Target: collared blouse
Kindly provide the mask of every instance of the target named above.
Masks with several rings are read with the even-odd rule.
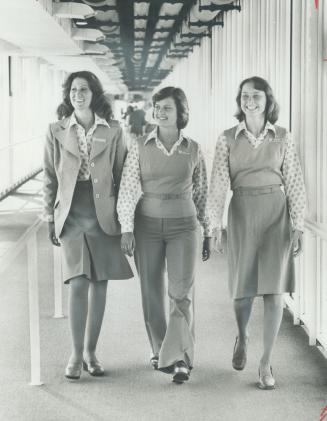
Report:
[[[75,129],[78,142],[78,146],[81,160],[81,164],[77,180],[81,181],[90,179],[90,155],[92,144],[92,138],[95,131],[98,125],[104,125],[110,127],[108,123],[105,119],[101,118],[96,114],[94,114],[95,119],[94,123],[86,134],[85,130],[82,125],[79,124],[74,113],[72,113],[69,124],[69,127],[73,127]]]
[[[134,215],[135,209],[142,192],[141,178],[139,162],[139,150],[137,141],[133,140],[125,162],[121,180],[117,208],[119,220],[122,229],[122,233],[127,232],[133,232],[134,228]],[[200,223],[203,228],[203,232],[206,237],[211,233],[210,222],[206,211],[208,188],[206,169],[203,155],[199,147],[198,162],[193,173],[192,182],[193,180],[193,199],[197,212],[197,216]],[[190,140],[180,131],[179,139],[175,142],[170,151],[168,151],[160,140],[157,135],[157,128],[148,134],[145,140],[145,144],[154,139],[157,147],[167,156],[172,156],[177,150],[179,145],[184,141],[189,142]]]
[[[295,143],[293,141],[289,132],[286,132],[285,140],[286,148],[281,171],[283,177],[284,187],[293,224],[293,228],[303,231],[304,227],[304,219],[306,204],[305,189],[301,167],[296,151]],[[227,193],[230,187],[229,158],[229,150],[225,135],[223,134],[219,136],[216,146],[212,170],[209,198],[208,204],[210,219],[214,229],[221,229],[223,215]],[[257,148],[265,139],[269,131],[276,135],[275,127],[271,123],[267,122],[263,131],[257,139],[252,133],[248,131],[244,120],[237,127],[235,134],[235,139],[239,136],[244,135],[253,148]]]

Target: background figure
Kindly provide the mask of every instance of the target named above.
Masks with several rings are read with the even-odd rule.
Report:
[[[271,357],[283,314],[283,292],[294,292],[294,266],[293,257],[299,254],[302,248],[302,234],[304,222],[305,202],[305,189],[301,170],[294,144],[287,130],[274,124],[278,118],[279,109],[268,82],[258,77],[252,77],[241,82],[236,100],[238,108],[236,116],[240,123],[236,126],[223,132],[217,141],[211,179],[209,206],[212,222],[220,231],[227,190],[231,186],[233,193],[228,212],[227,242],[230,294],[234,301],[234,307],[238,328],[238,334],[234,348],[233,359],[233,367],[237,370],[243,370],[246,363],[248,339],[248,325],[254,296],[263,296],[264,304],[264,348],[259,367],[259,388],[272,389],[275,385],[271,367]]]
[[[132,105],[128,105],[125,113],[123,117],[124,121],[125,119],[125,124],[129,129],[129,124],[130,124],[129,122],[130,116],[134,110],[134,107]]]
[[[77,379],[81,376],[82,365],[92,375],[99,376],[105,372],[95,355],[96,347],[102,323],[106,299],[107,279],[126,279],[133,276],[128,263],[120,248],[120,227],[115,214],[116,201],[126,149],[122,137],[122,131],[118,123],[111,119],[111,107],[104,97],[102,87],[97,77],[87,70],[70,74],[63,86],[63,101],[57,111],[60,120],[50,125],[47,135],[44,156],[44,177],[45,217],[49,223],[49,239],[56,246],[61,245],[63,276],[64,282],[70,284],[69,303],[69,315],[73,349],[65,372],[66,378]]]
[[[152,102],[150,101],[148,101],[145,106],[145,119],[146,123],[144,131],[146,135],[147,134],[148,134],[156,128],[156,122],[153,116],[153,109]]]
[[[182,382],[189,379],[190,371],[193,365],[194,347],[194,313],[193,309],[194,281],[194,274],[198,243],[198,219],[204,229],[204,237],[202,255],[203,261],[210,257],[209,221],[206,215],[207,183],[205,163],[199,145],[194,141],[183,135],[182,130],[188,122],[188,104],[184,93],[180,88],[166,87],[153,96],[155,122],[159,127],[146,136],[134,140],[129,151],[124,167],[117,209],[122,228],[122,250],[131,256],[135,247],[135,261],[141,283],[142,300],[145,323],[152,351],[151,363],[153,367],[172,374],[174,382]],[[167,323],[165,312],[165,302],[169,296],[170,304],[170,315]],[[168,297],[165,291],[165,270],[166,266],[168,274]],[[135,241],[133,236],[134,223],[135,210]],[[139,200],[139,190],[143,193]]]
[[[146,125],[145,114],[144,110],[140,108],[134,108],[129,117],[129,123],[130,131],[131,135],[135,137],[142,136],[143,134],[144,126]]]

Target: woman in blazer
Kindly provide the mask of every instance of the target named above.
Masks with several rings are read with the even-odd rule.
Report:
[[[104,313],[106,299],[107,279],[126,279],[133,276],[131,269],[120,248],[120,227],[116,215],[116,199],[126,152],[121,129],[117,122],[112,120],[111,107],[104,97],[101,83],[95,75],[86,71],[71,73],[63,85],[63,101],[57,109],[59,121],[50,124],[46,139],[44,155],[44,191],[45,205],[44,212],[49,228],[49,238],[53,245],[61,246],[63,275],[64,282],[70,285],[69,302],[69,315],[73,349],[65,372],[66,378],[77,379],[81,376],[82,365],[93,376],[103,375],[104,369],[97,359],[95,353]]]

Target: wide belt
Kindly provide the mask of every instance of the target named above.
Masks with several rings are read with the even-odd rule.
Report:
[[[277,191],[281,191],[281,186],[279,185],[272,185],[272,186],[252,187],[239,187],[233,190],[233,195],[237,196],[246,195],[250,195],[255,196],[265,194],[269,194]]]
[[[147,192],[143,192],[143,197],[146,198],[153,198],[161,200],[188,199],[192,198],[192,194],[191,192],[177,193],[157,193]]]

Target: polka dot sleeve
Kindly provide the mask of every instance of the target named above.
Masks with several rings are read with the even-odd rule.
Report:
[[[209,218],[207,214],[207,205],[208,187],[206,167],[204,158],[202,152],[199,147],[198,162],[194,170],[192,179],[193,183],[193,199],[197,212],[197,217],[200,223],[203,228],[203,236],[210,236],[211,234],[210,222]]]
[[[306,200],[305,187],[301,168],[295,145],[291,137],[291,133],[287,133],[286,138],[286,148],[282,168],[283,179],[284,177],[285,192],[287,199],[290,213],[293,223],[293,227],[303,232],[304,226],[304,220],[306,205]]]
[[[133,140],[125,161],[122,174],[119,191],[117,207],[118,217],[121,227],[122,233],[127,232],[133,232],[134,228],[134,215],[135,209],[141,194],[141,182],[140,178],[139,155],[138,145],[136,140]]]
[[[222,134],[218,139],[215,150],[210,183],[208,207],[209,211],[209,216],[213,229],[218,230],[222,228],[222,221],[226,199],[227,193],[230,187],[229,162],[229,149],[225,135]]]

